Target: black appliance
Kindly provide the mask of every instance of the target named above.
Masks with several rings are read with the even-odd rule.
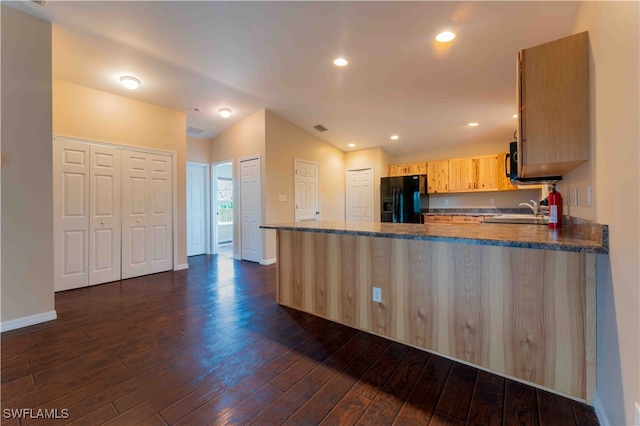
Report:
[[[381,184],[380,188],[381,194],[381,222],[406,223],[420,223],[421,193],[422,193],[422,201],[424,208],[428,208],[428,197],[425,193],[426,183],[426,175],[414,175],[410,176],[388,177],[381,178]]]
[[[518,161],[517,142],[515,141],[510,142],[510,151],[505,158],[505,165],[506,175],[513,183],[526,184],[535,184],[555,182],[562,180],[562,176],[536,177],[523,178],[518,176]]]

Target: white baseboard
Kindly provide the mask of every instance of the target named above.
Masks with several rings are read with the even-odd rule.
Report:
[[[233,257],[234,260],[242,260],[240,255],[238,255],[234,254]]]
[[[601,401],[600,402],[599,395],[595,391],[593,401],[594,410],[601,426],[610,426],[611,424],[608,419],[605,411]]]
[[[0,323],[0,332],[3,332],[17,329],[53,320],[57,319],[57,314],[55,310],[46,312],[29,316],[7,321]]]
[[[174,271],[178,271],[188,269],[189,267],[188,263],[186,263],[177,265],[174,267]]]
[[[272,259],[260,260],[260,265],[268,265],[275,264],[276,262],[276,258],[270,258]]]

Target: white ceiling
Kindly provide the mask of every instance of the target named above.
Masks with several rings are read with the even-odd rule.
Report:
[[[213,137],[260,109],[267,108],[346,152],[348,143],[355,143],[357,149],[381,146],[392,155],[401,155],[436,147],[505,140],[505,147],[515,129],[515,58],[517,51],[571,34],[577,2],[185,2],[49,1],[45,7],[30,2],[4,3],[54,22],[53,77],[188,113],[187,125],[205,129],[204,137]],[[118,84],[118,78],[124,74],[134,75],[144,82],[138,91],[128,91]],[[445,28],[457,32],[457,38],[449,45],[438,45],[433,37]],[[229,107],[235,112],[230,119],[223,119],[214,112],[221,107]],[[348,67],[338,68],[331,62],[340,55],[350,60]],[[312,128],[319,123],[330,129],[322,134]],[[473,120],[481,124],[474,129],[465,125]],[[391,141],[388,137],[397,132],[401,140]],[[191,107],[200,107],[201,113],[192,112]]]

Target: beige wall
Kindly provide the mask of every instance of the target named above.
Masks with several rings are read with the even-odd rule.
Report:
[[[211,140],[211,150],[210,155],[211,163],[232,162],[234,189],[233,198],[239,201],[239,160],[245,158],[255,156],[261,156],[261,175],[263,188],[265,180],[265,110],[260,110]],[[239,246],[236,242],[240,241],[240,226],[234,226],[234,257],[240,258]],[[267,244],[267,231],[262,230],[262,260],[266,260]],[[234,209],[234,223],[240,223],[241,218],[239,209]],[[264,213],[264,199],[265,195],[263,190],[261,205]],[[233,205],[239,205],[237,201]]]
[[[40,314],[50,314],[50,320],[54,317],[53,256],[53,189],[51,183],[52,176],[51,65],[51,24],[1,4],[1,142],[1,215],[2,220],[1,239],[1,320],[3,324],[9,321]]]
[[[211,139],[204,139],[187,136],[186,142],[187,146],[187,161],[192,162],[205,163],[210,164],[211,144]]]
[[[374,214],[373,218],[375,222],[379,222],[381,218],[380,206],[380,179],[388,175],[389,156],[382,148],[373,148],[354,151],[345,153],[345,170],[353,170],[361,168],[373,167],[374,173]],[[346,181],[345,183],[345,193],[346,191]]]
[[[54,79],[53,84],[53,134],[77,138],[177,152],[178,224],[178,265],[186,264],[186,160],[187,156],[186,139],[186,114],[112,94]]]
[[[345,217],[345,173],[344,153],[340,150],[316,137],[303,129],[294,125],[270,111],[266,111],[266,168],[267,172],[266,189],[266,223],[283,223],[295,221],[294,168],[294,160],[304,160],[319,163],[320,220],[336,220],[343,221]],[[267,255],[271,258],[275,258],[275,232],[271,231],[269,235]],[[279,195],[286,195],[287,201],[282,202],[277,200]]]
[[[588,30],[590,42],[590,160],[565,176],[562,186],[563,195],[574,186],[579,188],[579,207],[569,207],[571,214],[609,225],[610,235],[610,255],[597,257],[597,395],[612,425],[633,424],[634,402],[640,402],[640,178],[639,80],[640,70],[639,24],[640,15],[638,2],[580,2],[573,31],[577,33]],[[587,207],[585,192],[588,185],[593,187],[593,207]]]

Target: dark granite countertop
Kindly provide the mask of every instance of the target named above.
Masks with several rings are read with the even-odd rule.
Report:
[[[545,226],[538,225],[504,224],[456,225],[449,226],[437,224],[406,224],[371,222],[333,222],[327,221],[261,225],[263,229],[342,234],[389,238],[411,239],[460,243],[551,250],[591,253],[608,253],[608,226],[575,219],[567,218],[566,227],[554,231]]]

